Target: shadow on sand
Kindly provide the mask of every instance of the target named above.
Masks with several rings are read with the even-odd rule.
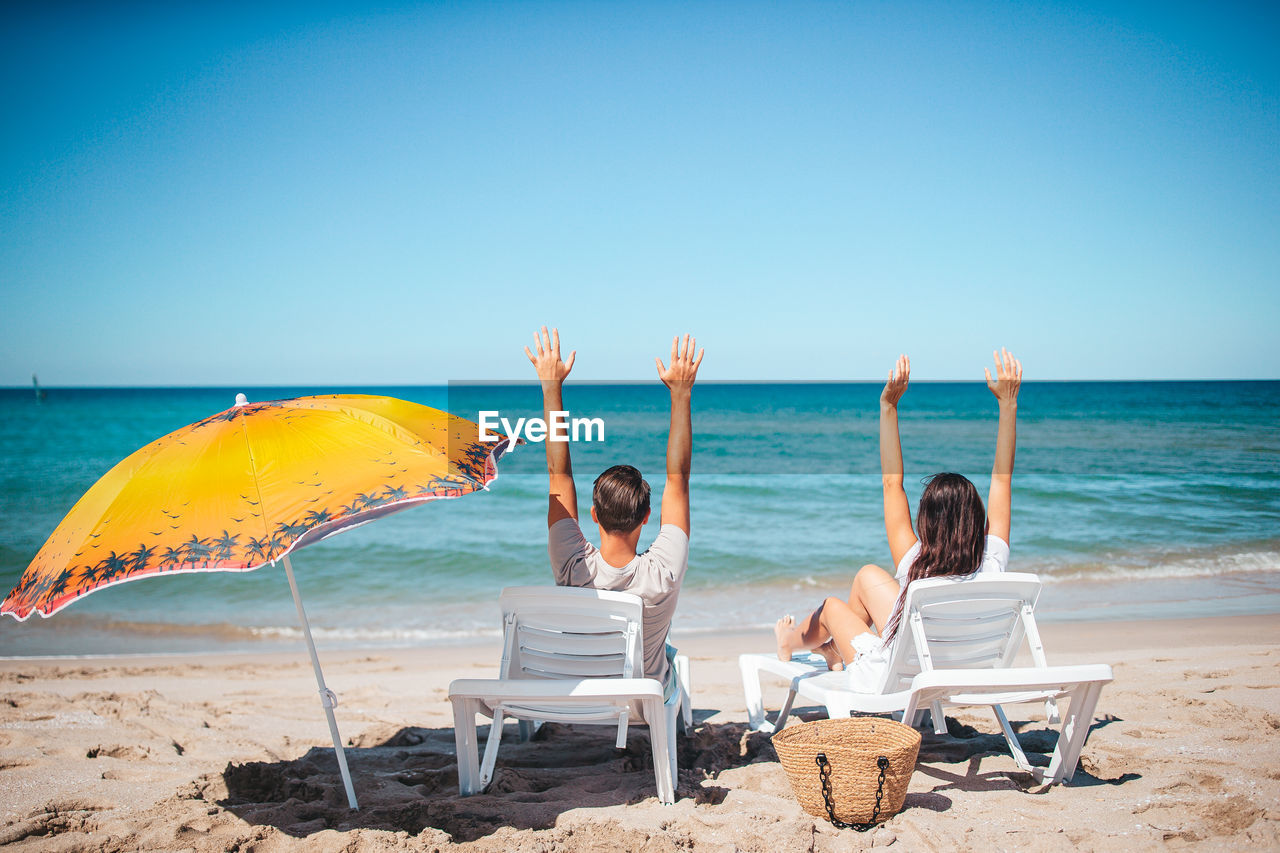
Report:
[[[223,785],[212,785],[205,796],[252,825],[271,825],[298,838],[326,829],[370,828],[419,834],[426,826],[443,830],[456,842],[475,841],[503,827],[540,830],[554,826],[559,815],[570,809],[637,803],[656,796],[648,730],[637,725],[630,730],[627,749],[615,749],[613,728],[546,724],[530,742],[519,743],[514,726],[507,726],[493,781],[485,793],[460,798],[452,728],[407,728],[392,732],[371,732],[350,741],[346,754],[361,810],[349,811],[332,749],[314,748],[294,761],[230,763],[222,774]],[[729,789],[705,783],[728,769],[760,761],[777,761],[767,734],[749,732],[745,724],[703,724],[679,742],[677,797],[700,803],[720,803]]]
[[[937,736],[927,724],[921,731],[922,740],[915,772],[939,781],[929,792],[908,793],[902,809],[919,808],[940,812],[950,809],[951,800],[941,792],[956,790],[977,792],[1016,789],[1035,794],[1045,793],[1052,788],[1040,783],[1030,774],[1017,769],[981,771],[983,757],[1011,754],[1001,732],[984,732],[947,716],[947,734]],[[1060,736],[1056,728],[1043,722],[1027,721],[1010,721],[1029,762],[1036,767],[1048,767]],[[1068,785],[1075,787],[1118,785],[1141,778],[1140,774],[1130,772],[1113,779],[1104,779],[1092,776],[1081,765]],[[805,720],[826,718],[822,708],[800,708],[796,713]],[[1095,719],[1090,728],[1091,733],[1122,719],[1109,715]]]
[[[361,809],[349,811],[332,749],[314,748],[293,761],[230,763],[219,780],[210,778],[201,796],[251,824],[273,826],[291,836],[304,837],[323,830],[377,829],[416,835],[431,826],[448,834],[454,842],[476,841],[504,827],[538,830],[552,828],[563,811],[643,802],[656,796],[647,728],[633,727],[625,750],[614,748],[614,731],[606,727],[546,724],[532,741],[519,743],[513,726],[507,727],[492,784],[484,794],[460,798],[452,728],[375,728],[350,741],[346,752]],[[904,808],[944,812],[953,804],[943,791],[1040,790],[1031,775],[1018,771],[981,772],[981,757],[1009,753],[1001,735],[984,733],[948,717],[948,735],[939,736],[926,729],[916,771],[939,782],[931,791],[908,794]],[[768,735],[749,731],[744,723],[713,724],[705,722],[715,711],[701,711],[690,735],[679,738],[677,798],[697,803],[720,804],[729,790],[713,783],[726,770],[777,759]],[[1030,761],[1045,766],[1058,740],[1055,730],[1025,722],[1013,723]],[[1071,785],[1117,785],[1139,777],[1131,772],[1112,780],[1097,779],[1080,769]],[[801,710],[804,719],[826,716],[817,708]],[[1106,717],[1095,722],[1095,729],[1115,721]],[[785,787],[770,793],[791,796]]]
[[[932,790],[930,796],[941,796],[939,792],[948,790],[985,791],[1015,788],[1032,793],[1045,793],[1051,788],[1038,782],[1031,774],[1017,770],[980,771],[981,760],[983,756],[1011,754],[1001,733],[986,733],[947,717],[947,735],[935,735],[930,727],[925,729],[916,771],[943,782]],[[1057,729],[1038,722],[1010,721],[1029,762],[1036,767],[1048,768],[1059,737]],[[1087,787],[1099,785],[1116,785],[1140,778],[1140,774],[1126,773],[1115,779],[1100,779],[1091,775],[1080,766],[1068,784],[1074,787]],[[1109,715],[1096,720],[1090,728],[1091,733],[1121,719]],[[939,764],[965,764],[963,772],[949,772]]]

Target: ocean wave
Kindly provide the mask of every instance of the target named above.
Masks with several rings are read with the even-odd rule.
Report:
[[[1181,552],[1149,554],[1124,554],[1114,558],[1056,564],[1051,563],[1021,562],[1014,570],[1035,572],[1047,584],[1074,582],[1099,582],[1141,579],[1166,579],[1208,577],[1237,574],[1280,572],[1280,550],[1269,548],[1257,550],[1241,550]]]
[[[0,659],[31,657],[84,657],[80,650],[93,648],[107,650],[110,657],[130,653],[151,654],[183,654],[228,651],[249,651],[294,647],[300,643],[304,633],[298,626],[237,624],[225,621],[204,623],[152,620],[125,620],[91,614],[59,614],[56,624],[43,621],[23,624],[0,621]],[[472,622],[474,627],[423,627],[410,623],[399,626],[354,626],[334,627],[312,626],[312,634],[317,643],[338,647],[385,647],[444,644],[499,637],[502,629]]]
[[[411,644],[473,639],[502,636],[502,629],[482,628],[449,630],[407,627],[399,628],[370,628],[364,627],[320,628],[312,627],[312,635],[315,640],[360,644],[367,643],[379,645],[398,644]],[[301,639],[303,635],[301,628],[285,626],[270,626],[247,629],[253,636],[260,639]]]

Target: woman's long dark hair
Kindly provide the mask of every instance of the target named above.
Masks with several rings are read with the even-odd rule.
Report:
[[[971,574],[980,568],[984,553],[986,525],[985,509],[975,485],[964,476],[954,473],[938,473],[926,479],[916,518],[916,532],[919,538],[920,550],[909,570],[906,585],[923,578]],[[900,597],[883,635],[886,643],[893,639],[899,629],[905,595]]]

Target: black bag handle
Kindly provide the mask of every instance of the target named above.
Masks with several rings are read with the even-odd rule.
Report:
[[[830,765],[824,752],[819,752],[816,756],[816,762],[819,768],[819,772],[823,797],[826,808],[831,824],[840,829],[851,828],[859,832],[865,832],[873,828],[880,813],[886,771],[889,766],[889,760],[884,756],[879,756],[877,760],[879,775],[875,805],[870,820],[866,823],[844,823],[836,818],[830,781]]]

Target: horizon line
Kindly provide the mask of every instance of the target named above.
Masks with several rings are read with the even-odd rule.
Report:
[[[536,379],[468,379],[413,383],[380,383],[376,382],[354,383],[268,383],[246,384],[205,383],[184,385],[162,383],[129,385],[122,384],[44,385],[0,385],[0,391],[17,391],[31,393],[38,387],[41,391],[119,390],[232,390],[255,389],[331,389],[336,387],[371,388],[523,387],[536,386],[541,383]],[[1280,377],[1251,378],[1231,377],[1167,377],[1163,378],[1138,378],[1024,379],[1022,385],[1086,383],[1134,383],[1279,382]],[[710,379],[697,381],[696,386],[729,385],[851,385],[884,384],[884,378],[861,379]],[[567,379],[564,384],[574,386],[662,385],[659,379]],[[969,379],[912,379],[912,384],[985,384],[985,378]]]

